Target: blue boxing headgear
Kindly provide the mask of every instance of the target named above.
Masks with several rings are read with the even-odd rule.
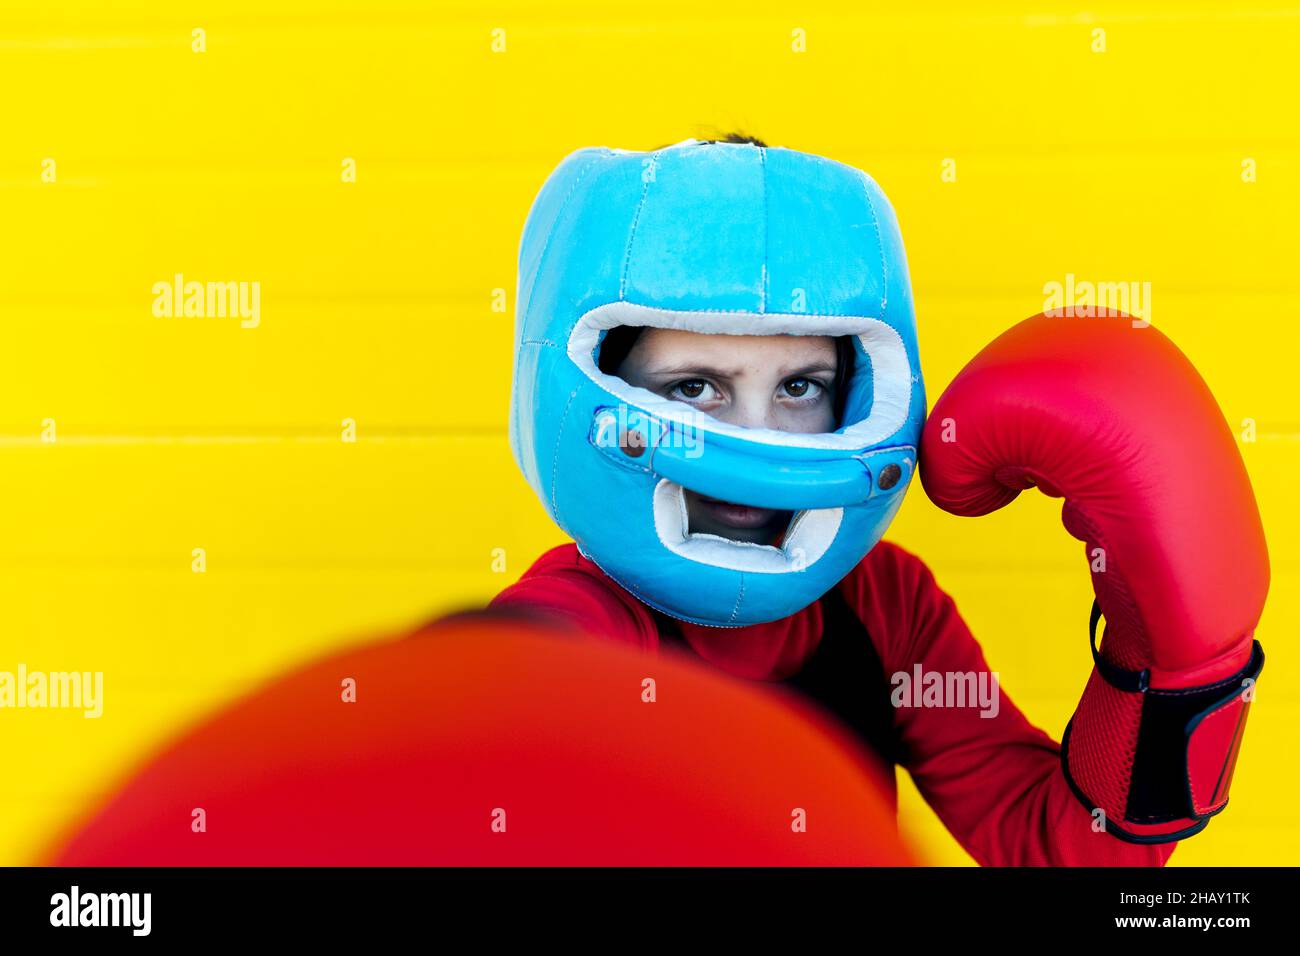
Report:
[[[616,582],[647,605],[688,622],[739,627],[783,618],[812,603],[842,579],[877,542],[897,511],[914,471],[925,410],[910,284],[900,232],[892,207],[872,178],[852,167],[790,149],[688,140],[651,153],[589,147],[568,155],[543,186],[529,213],[521,241],[510,439],[516,461],[553,519]],[[597,355],[606,331],[621,324],[726,334],[853,336],[855,360],[839,429],[822,435],[737,427],[600,371]],[[796,512],[778,548],[690,532],[683,489],[739,504]]]

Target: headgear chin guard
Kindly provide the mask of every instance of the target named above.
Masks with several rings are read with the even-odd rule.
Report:
[[[691,623],[729,627],[772,621],[795,613],[835,586],[879,540],[900,506],[913,473],[925,410],[909,277],[899,228],[892,207],[872,178],[852,167],[793,150],[688,140],[652,153],[590,147],[570,154],[546,181],[531,208],[521,240],[510,439],[514,457],[551,516],[608,575],[647,605]],[[853,336],[855,359],[840,429],[814,434],[737,427],[599,371],[597,354],[606,331],[621,324],[724,334]],[[683,489],[739,504],[796,512],[778,548],[690,532]]]

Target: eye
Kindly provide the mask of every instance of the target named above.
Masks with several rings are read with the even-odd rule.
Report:
[[[670,387],[669,393],[670,397],[688,401],[708,401],[716,397],[716,391],[711,384],[702,379],[688,379],[676,383]]]
[[[796,399],[811,401],[817,399],[825,390],[825,386],[812,379],[801,377],[795,377],[783,383],[782,390],[786,396]]]

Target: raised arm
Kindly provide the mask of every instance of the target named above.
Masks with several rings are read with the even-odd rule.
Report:
[[[1268,555],[1254,495],[1232,433],[1204,382],[1179,350],[1154,328],[1126,317],[1057,317],[1038,315],[1017,325],[990,344],[961,371],[933,408],[921,444],[920,475],[931,500],[956,515],[979,516],[1006,505],[1027,487],[1065,499],[1061,518],[1069,533],[1084,542],[1096,598],[1093,625],[1104,614],[1106,632],[1081,700],[1063,738],[1065,782],[1081,809],[1104,824],[1109,839],[1134,845],[1166,843],[1193,835],[1225,806],[1262,655],[1254,634],[1269,585]],[[1043,811],[1044,825],[1058,816],[1049,804]]]
[[[1123,842],[1099,829],[1094,818],[1073,795],[1062,770],[1059,744],[1023,716],[999,682],[954,603],[921,560],[889,542],[876,547],[848,584],[869,631],[881,636],[881,658],[892,687],[896,728],[903,750],[901,761],[925,799],[955,838],[980,865],[1162,866],[1174,845],[1140,846]]]

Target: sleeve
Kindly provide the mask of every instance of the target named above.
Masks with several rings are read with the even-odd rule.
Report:
[[[1061,768],[1059,744],[1025,718],[990,672],[982,651],[960,615],[952,598],[938,587],[932,574],[920,559],[896,547],[888,571],[870,584],[859,586],[859,597],[877,608],[898,609],[881,654],[895,696],[896,726],[903,746],[904,764],[924,798],[967,852],[981,865],[1128,866],[1163,866],[1175,846],[1129,844],[1096,828],[1093,816],[1073,794]],[[943,680],[949,706],[914,706],[934,691],[936,673]],[[977,698],[960,707],[962,692]],[[981,674],[988,692],[978,697]]]
[[[658,635],[644,613],[639,614],[620,594],[613,585],[586,573],[577,560],[565,561],[548,555],[515,583],[504,590],[489,602],[489,608],[528,611],[573,627],[598,638],[628,643],[650,650],[657,646]]]

